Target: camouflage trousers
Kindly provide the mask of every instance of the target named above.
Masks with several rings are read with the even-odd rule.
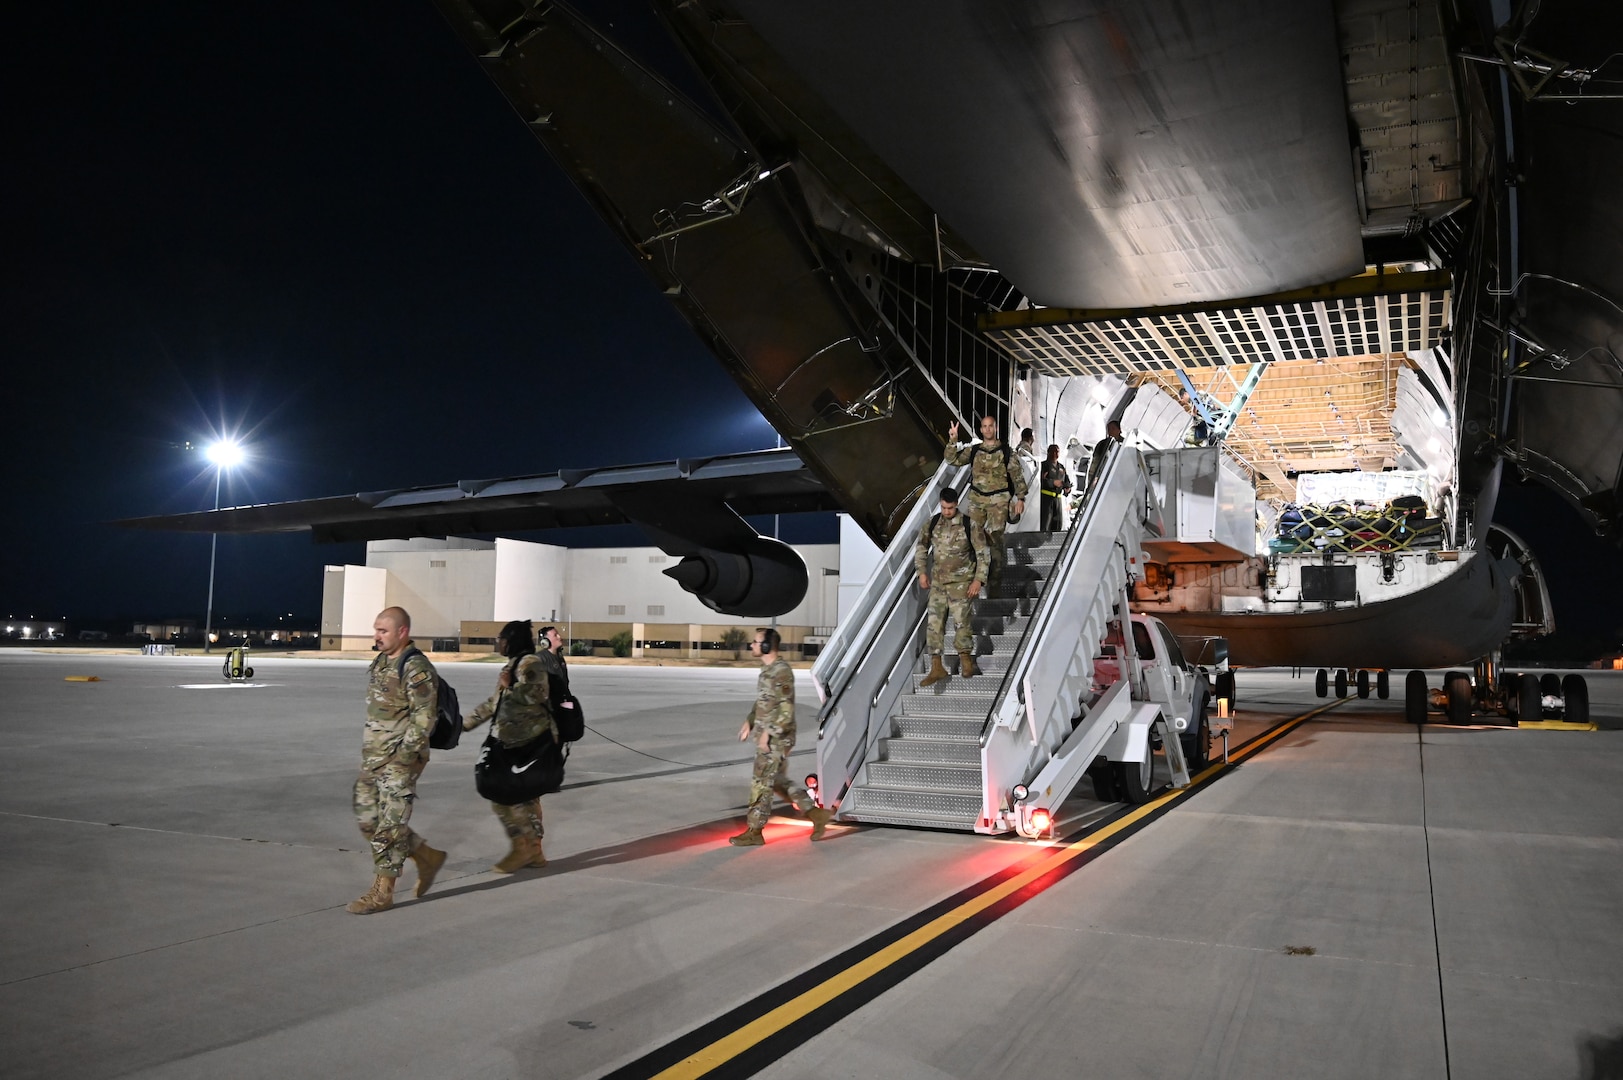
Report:
[[[747,818],[748,828],[761,829],[770,817],[773,793],[777,792],[803,813],[815,805],[805,791],[791,783],[786,771],[787,759],[794,743],[794,732],[769,737],[767,750],[757,750],[752,777]]]
[[[375,771],[363,768],[356,781],[353,793],[353,807],[360,831],[370,844],[376,874],[397,878],[407,857],[424,842],[409,826],[417,780],[426,764],[425,758],[411,764],[387,763]]]
[[[949,614],[955,624],[954,652],[967,652],[973,649],[974,641],[970,618],[970,601],[967,594],[970,581],[941,584],[932,581],[927,602],[927,651],[933,655],[943,652],[945,623]]]
[[[1005,492],[989,496],[982,495],[971,488],[964,500],[970,519],[984,531],[988,544],[986,590],[988,594],[1001,582],[1005,561],[1004,535],[1008,524],[1008,515],[1013,493]]]
[[[502,824],[509,839],[532,838],[539,841],[544,835],[542,816],[541,799],[539,797],[528,802],[512,805],[491,804],[492,810]]]

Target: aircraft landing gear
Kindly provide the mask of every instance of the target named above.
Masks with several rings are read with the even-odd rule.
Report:
[[[1346,669],[1338,669],[1335,674],[1335,692],[1337,698],[1346,698],[1348,690],[1348,673]]]
[[[1428,709],[1428,691],[1425,673],[1420,670],[1411,670],[1405,678],[1405,719],[1408,723],[1418,725],[1425,723]]]
[[[1377,672],[1376,681],[1376,692],[1379,699],[1388,699],[1390,696],[1390,673],[1384,669]]]
[[[1461,725],[1470,724],[1473,706],[1473,685],[1470,677],[1466,672],[1452,671],[1445,676],[1444,687],[1447,699],[1447,716],[1451,724]]]
[[[1367,669],[1359,669],[1356,673],[1356,684],[1357,694],[1359,698],[1367,699],[1370,695],[1371,686],[1370,673]]]
[[[1319,669],[1315,676],[1314,687],[1315,695],[1319,698],[1325,698],[1328,693],[1328,672],[1324,669]]]

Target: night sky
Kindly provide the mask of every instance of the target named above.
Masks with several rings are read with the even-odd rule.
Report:
[[[223,506],[772,447],[775,434],[544,153],[429,3],[328,0],[324,2],[96,4],[67,18],[47,5],[12,13],[4,78],[8,84],[3,311],[11,547],[0,583],[0,615],[202,615],[207,585],[208,538],[110,528],[108,520],[212,506],[213,468],[184,446],[234,431],[251,445],[252,464],[225,477]],[[221,537],[216,612],[319,614],[322,564],[364,560],[364,548],[285,537]]]
[[[224,479],[223,506],[771,447],[774,433],[544,153],[432,6],[422,0],[283,0],[275,4],[94,4],[69,10],[36,4],[8,13],[3,289],[9,549],[0,570],[0,615],[16,617],[201,616],[207,586],[208,538],[116,529],[113,519],[210,507],[215,473],[194,447],[223,432],[248,442],[253,461]],[[1508,488],[1500,515],[1528,537],[1549,569],[1562,625],[1622,634],[1623,561],[1558,500],[1532,489]],[[313,545],[305,536],[221,537],[215,612],[317,618],[323,563],[363,561],[362,545]],[[623,20],[636,4],[599,8]],[[798,540],[833,538],[819,525]]]

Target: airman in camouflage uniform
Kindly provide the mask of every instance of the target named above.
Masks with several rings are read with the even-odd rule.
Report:
[[[969,515],[960,514],[958,492],[949,486],[941,491],[939,512],[922,528],[915,552],[915,566],[920,587],[929,590],[927,610],[927,647],[931,655],[931,669],[919,686],[929,687],[948,677],[941,658],[946,617],[951,614],[955,627],[955,648],[959,655],[959,673],[963,678],[978,674],[973,655],[974,640],[970,620],[970,601],[980,595],[987,571],[990,544],[985,534]]]
[[[955,422],[950,426],[943,460],[953,465],[971,465],[970,490],[964,501],[968,515],[985,533],[988,545],[988,557],[985,583],[989,591],[999,587],[1005,559],[1004,536],[1011,510],[1016,517],[1023,513],[1028,484],[1018,460],[999,440],[996,419],[988,414],[980,421],[981,441],[958,446],[959,425]]]
[[[497,637],[498,651],[512,660],[498,676],[496,691],[463,720],[464,730],[470,731],[490,721],[493,735],[507,748],[527,745],[545,733],[558,737],[549,702],[549,682],[544,661],[536,654],[530,622],[517,619],[505,625]],[[523,867],[543,867],[547,864],[541,847],[544,834],[540,797],[515,805],[490,804],[510,839],[510,851],[491,868],[499,873],[512,873]]]
[[[447,856],[429,845],[409,827],[416,782],[429,759],[428,738],[436,719],[437,683],[432,663],[414,649],[402,665],[401,659],[412,646],[409,615],[403,608],[391,607],[379,613],[374,623],[374,644],[378,652],[368,671],[367,718],[363,731],[362,766],[353,790],[353,805],[360,831],[370,844],[375,871],[373,888],[346,906],[348,912],[366,915],[392,907],[394,886],[408,856],[418,868],[417,897],[425,894]]]
[[[755,737],[757,751],[753,771],[745,832],[729,838],[733,846],[758,846],[764,843],[762,831],[770,815],[773,792],[780,793],[813,822],[811,840],[821,840],[833,813],[816,805],[806,792],[792,784],[786,772],[786,764],[795,740],[794,677],[791,667],[778,654],[780,639],[776,629],[762,628],[757,630],[751,648],[764,664],[758,678],[756,701],[739,734],[740,742]]]

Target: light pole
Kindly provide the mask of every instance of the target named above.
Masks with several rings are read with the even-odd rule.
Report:
[[[205,455],[215,466],[216,478],[214,504],[214,511],[220,510],[221,478],[223,471],[243,461],[244,452],[241,446],[233,440],[225,439],[213,443],[206,448]],[[206,612],[204,645],[206,654],[211,652],[212,622],[212,610],[217,549],[217,533],[211,531],[211,551],[208,596]]]

